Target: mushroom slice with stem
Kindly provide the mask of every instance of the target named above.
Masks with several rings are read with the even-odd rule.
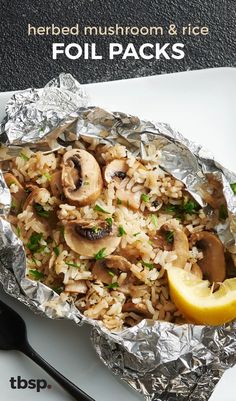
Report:
[[[176,253],[177,257],[171,264],[175,267],[184,268],[189,256],[189,245],[187,236],[181,228],[176,226],[175,223],[170,220],[162,226],[160,230],[160,234],[164,236],[167,243],[172,246],[172,250]]]
[[[103,251],[101,257],[101,258],[111,254],[111,253],[115,251],[121,241],[121,237],[118,237],[116,227],[109,225],[106,221],[98,220],[75,220],[66,223],[64,233],[65,240],[68,246],[75,252],[80,255],[87,257],[95,257],[99,252]]]
[[[132,302],[127,302],[123,305],[122,310],[122,312],[133,312],[146,318],[152,318],[152,314],[150,313],[145,305],[141,303],[135,304]]]
[[[105,167],[104,172],[104,177],[106,182],[109,183],[113,180],[117,180],[118,182],[123,179],[126,178],[126,174],[128,170],[129,167],[128,166],[126,160],[122,159],[114,159]]]
[[[4,176],[5,181],[10,190],[12,199],[12,206],[11,211],[14,213],[19,213],[19,212],[22,208],[25,201],[27,197],[27,193],[25,191],[23,187],[16,177],[11,173],[5,173]],[[12,186],[12,191],[11,189]]]
[[[203,253],[203,258],[197,262],[202,271],[204,279],[208,279],[212,283],[223,282],[226,276],[226,266],[224,253],[224,249],[223,245],[219,239],[216,235],[210,232],[206,231],[201,231],[203,232],[194,233],[191,238],[191,243],[196,245]]]
[[[128,260],[121,256],[117,255],[111,255],[104,258],[106,259],[101,260],[97,260],[93,266],[92,271],[92,272],[96,279],[107,285],[111,284],[113,279],[113,276],[119,274],[119,271],[124,272],[129,272],[132,265]]]
[[[99,165],[94,157],[87,151],[80,149],[73,149],[66,152],[63,157],[61,180],[64,194],[70,202],[79,206],[83,206],[91,204],[98,198],[101,193],[103,185],[101,171]]]

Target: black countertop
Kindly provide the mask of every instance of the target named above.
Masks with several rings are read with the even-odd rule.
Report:
[[[61,72],[70,72],[82,83],[96,82],[121,79],[202,68],[229,66],[236,66],[236,36],[235,32],[236,12],[236,0],[126,0],[79,0],[23,0],[0,0],[1,8],[1,44],[0,65],[1,69],[0,84],[0,91],[21,89],[31,86],[42,86]],[[122,26],[168,26],[174,23],[179,27],[189,24],[209,26],[209,35],[205,36],[174,37],[132,36],[97,36],[89,37],[81,36],[77,37],[65,36],[27,36],[27,29],[28,24],[35,26],[49,26],[53,23],[58,26],[73,26],[78,23],[82,26],[108,26],[118,24]],[[181,42],[185,44],[185,57],[180,60],[158,60],[108,59],[107,50],[109,42],[118,42],[126,45],[130,42],[134,43],[137,47],[146,42],[150,43]],[[57,60],[52,59],[52,42],[63,42],[67,44],[73,42],[81,44],[85,42],[96,42],[97,48],[105,57],[101,60],[69,60],[64,56]]]

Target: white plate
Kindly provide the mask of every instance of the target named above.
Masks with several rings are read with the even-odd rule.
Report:
[[[180,73],[104,83],[86,85],[92,104],[102,106],[112,110],[126,111],[148,119],[167,122],[191,139],[195,140],[209,148],[216,157],[229,168],[236,170],[236,158],[234,153],[236,146],[235,125],[235,109],[236,105],[235,96],[236,69],[227,68]],[[23,316],[27,325],[30,344],[49,362],[98,401],[118,401],[122,400],[131,401],[136,401],[144,399],[111,374],[98,359],[89,341],[89,327],[79,327],[68,321],[54,321],[36,316],[22,304],[7,296],[1,291],[0,298],[5,301]],[[30,401],[34,400],[61,401],[71,400],[47,374],[20,353],[0,351],[0,377],[1,399],[11,401]],[[234,381],[236,380],[236,367],[227,371],[209,401],[235,401]],[[32,389],[20,390],[10,388],[9,378],[19,376],[26,379],[37,379],[44,378],[52,385],[52,389],[43,390],[39,393]],[[4,106],[11,94],[3,92],[0,96],[0,120],[4,113]]]

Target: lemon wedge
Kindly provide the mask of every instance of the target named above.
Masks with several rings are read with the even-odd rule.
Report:
[[[209,281],[200,279],[188,272],[182,269],[175,267],[168,270],[168,278],[171,298],[179,310],[191,321],[198,324],[203,324],[215,326],[220,325],[233,320],[236,319],[236,278],[229,279],[225,280],[216,292],[212,293],[211,290]]]

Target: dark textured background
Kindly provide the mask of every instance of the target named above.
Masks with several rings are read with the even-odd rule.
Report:
[[[53,77],[61,72],[70,72],[83,83],[120,79],[201,68],[227,66],[236,66],[236,36],[235,32],[236,14],[236,0],[100,0],[0,0],[1,12],[1,18],[0,89],[2,91],[20,89],[30,86],[42,86]],[[133,60],[84,60],[80,59],[75,61],[65,58],[58,60],[52,60],[51,43],[59,41],[67,43],[76,41],[80,44],[84,41],[96,41],[98,47],[104,54],[108,41],[131,42],[139,44],[146,42],[172,42],[168,37],[159,38],[130,36],[126,37],[61,37],[27,36],[27,23],[38,26],[55,24],[60,26],[67,25],[71,26],[78,22],[82,25],[111,25],[115,24],[144,26],[159,25],[167,26],[171,23],[175,23],[179,26],[185,25],[190,22],[195,25],[209,25],[210,32],[209,36],[201,37],[172,38],[173,42],[179,41],[186,44],[186,57],[181,60]]]

